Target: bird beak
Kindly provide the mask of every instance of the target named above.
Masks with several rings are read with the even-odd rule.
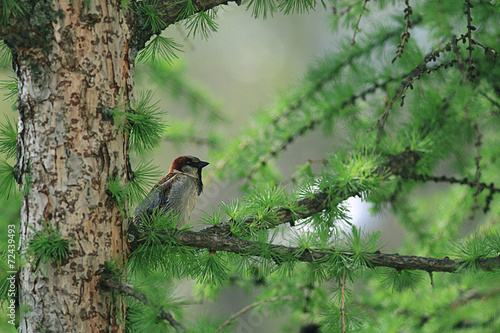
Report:
[[[200,161],[197,163],[197,167],[200,169],[204,168],[205,166],[209,165],[209,163],[204,161]]]

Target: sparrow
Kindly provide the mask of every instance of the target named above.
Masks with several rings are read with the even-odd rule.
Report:
[[[188,223],[197,201],[198,197],[202,192],[203,188],[202,177],[202,169],[210,163],[202,161],[198,158],[193,156],[180,156],[173,161],[168,172],[153,188],[140,204],[136,208],[134,212],[133,221],[136,226],[140,224],[142,220],[151,216],[155,213],[163,215],[168,214],[173,214],[177,219],[177,228],[182,227]]]

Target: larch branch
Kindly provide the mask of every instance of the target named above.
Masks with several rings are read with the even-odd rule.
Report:
[[[333,256],[339,254],[348,258],[354,257],[353,253],[347,251],[338,250],[334,248],[326,249],[308,249],[272,244],[266,244],[266,251],[262,251],[262,245],[245,239],[237,238],[224,235],[208,234],[203,232],[187,231],[181,231],[175,237],[179,246],[184,246],[207,249],[211,251],[224,251],[243,255],[258,256],[270,256],[305,262],[325,263]],[[446,272],[450,273],[459,271],[465,261],[457,259],[425,257],[383,253],[379,252],[365,253],[368,260],[368,268],[383,267],[393,268],[397,270],[409,269],[410,270],[420,270],[430,272]],[[500,268],[500,256],[491,258],[477,259],[475,266],[479,269],[487,271]],[[135,246],[139,246],[144,241],[138,236]]]
[[[180,14],[185,6],[185,1],[171,0],[158,0],[155,7],[158,14],[158,18],[162,20],[165,24],[165,28],[173,24],[187,18],[180,16]],[[149,26],[142,24],[139,16],[137,12],[133,18],[135,22],[134,27],[133,39],[132,46],[138,51],[144,48],[146,43],[156,32],[152,30]],[[226,5],[230,2],[241,3],[241,0],[197,0],[193,2],[198,12],[205,11],[221,5]]]
[[[106,287],[116,290],[122,294],[135,298],[144,304],[150,306],[154,307],[158,312],[158,316],[163,319],[169,322],[171,326],[179,332],[183,332],[187,330],[183,325],[174,319],[172,315],[171,315],[165,311],[160,307],[149,300],[147,296],[135,290],[131,287],[123,284],[113,278],[108,279],[104,279],[103,282]]]

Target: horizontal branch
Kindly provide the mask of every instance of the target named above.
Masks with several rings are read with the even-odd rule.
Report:
[[[173,316],[166,312],[160,307],[149,300],[146,295],[139,292],[128,286],[121,283],[117,280],[113,278],[103,279],[102,282],[104,286],[109,288],[114,289],[121,293],[131,297],[135,298],[144,304],[150,306],[154,307],[158,312],[158,317],[163,319],[169,322],[172,327],[173,327],[178,331],[186,331],[185,327],[174,319]]]
[[[478,195],[485,190],[489,191],[483,210],[485,214],[489,211],[490,205],[494,194],[500,193],[500,188],[496,188],[493,183],[487,184],[483,182],[478,182],[478,177],[476,174],[476,180],[471,180],[464,178],[459,179],[454,177],[444,176],[434,176],[424,175],[413,173],[408,173],[404,174],[398,174],[404,179],[411,179],[425,182],[429,181],[450,183],[451,184],[457,184],[466,185],[472,188],[476,188],[476,191],[474,195],[475,199],[475,207],[477,207],[477,195]],[[476,167],[479,171],[478,163],[478,159],[476,156]]]
[[[204,232],[184,231],[177,234],[176,238],[178,245],[199,248],[203,248],[213,251],[223,251],[237,254],[266,257],[287,258],[303,262],[311,262],[322,263],[327,261],[332,256],[338,254],[334,248],[325,250],[307,249],[271,244],[266,244],[266,250],[262,251],[262,244],[258,244],[248,240],[221,235],[208,234]],[[420,270],[430,272],[457,272],[465,262],[462,260],[454,260],[447,257],[439,258],[412,256],[376,252],[374,253],[365,253],[369,263],[369,268],[382,267],[393,268],[397,270],[409,269],[410,270]],[[478,259],[475,266],[479,269],[487,271],[495,269],[500,269],[500,257],[492,258]],[[341,251],[341,255],[347,258],[353,258],[353,254],[347,251]],[[139,237],[138,246],[142,242]]]
[[[186,5],[186,1],[172,0],[158,0],[156,3],[155,10],[159,19],[165,23],[165,28],[186,18],[179,16],[183,9]],[[151,30],[151,28],[142,22],[136,10],[138,8],[134,8],[135,15],[134,18],[135,24],[133,24],[133,31],[132,46],[138,51],[142,50],[145,46],[146,42],[157,32]],[[220,5],[226,5],[230,2],[235,2],[240,5],[241,0],[197,0],[192,3],[195,4],[197,12],[206,11]]]
[[[274,208],[274,213],[276,218],[273,222],[268,224],[265,228],[271,228],[282,224],[289,223],[293,225],[295,221],[310,217],[315,214],[320,213],[328,207],[330,201],[327,194],[323,192],[319,192],[310,197],[303,198],[295,202],[296,211],[292,211],[291,209],[284,207],[278,207]],[[208,234],[229,235],[231,232],[231,220],[228,222],[223,222],[217,225],[203,229],[200,233]],[[339,203],[349,198],[349,197],[358,195],[358,193],[350,193],[344,198],[336,198]],[[249,216],[242,222],[249,225],[254,221],[253,217]]]
[[[496,188],[493,183],[487,184],[483,182],[478,182],[464,178],[459,179],[455,177],[443,176],[445,175],[439,176],[432,176],[413,173],[401,175],[403,179],[410,179],[417,180],[425,182],[430,181],[436,182],[441,182],[453,184],[457,184],[466,185],[472,188],[477,188],[481,192],[487,189],[493,193],[500,193],[500,188]]]

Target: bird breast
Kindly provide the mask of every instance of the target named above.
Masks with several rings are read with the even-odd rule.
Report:
[[[177,227],[179,228],[185,225],[190,220],[191,214],[195,207],[198,196],[197,181],[189,176],[180,174],[175,177],[178,177],[172,184],[168,198],[167,207],[175,210],[179,217],[179,219]]]

